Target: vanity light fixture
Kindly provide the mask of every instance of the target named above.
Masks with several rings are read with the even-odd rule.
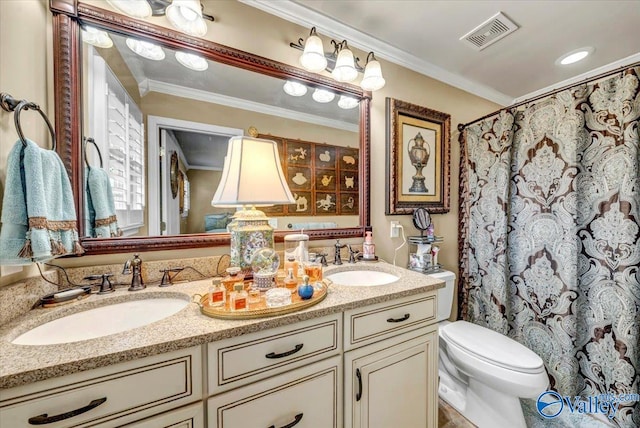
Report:
[[[572,51],[567,53],[563,55],[555,61],[556,65],[567,65],[575,63],[584,59],[589,55],[594,52],[594,47],[584,47]]]
[[[330,72],[335,80],[341,82],[350,82],[356,79],[359,73],[365,73],[360,85],[364,91],[374,91],[382,88],[385,83],[382,73],[380,64],[375,57],[373,52],[368,53],[366,67],[362,67],[359,63],[359,58],[354,56],[346,40],[339,42],[332,39],[331,43],[334,48],[332,52],[324,52],[322,40],[317,34],[316,27],[312,27],[309,36],[306,41],[301,38],[296,42],[291,42],[290,46],[303,52],[300,58],[300,63],[305,70],[318,73],[325,70]]]
[[[335,94],[334,93],[324,89],[320,89],[318,88],[313,91],[312,97],[316,102],[321,103],[326,103],[330,102],[335,98]]]
[[[229,226],[231,238],[230,250],[231,264],[247,272],[251,270],[251,259],[255,251],[263,247],[274,248],[273,229],[269,224],[268,219],[262,211],[255,209],[255,206],[268,206],[278,204],[294,204],[295,200],[284,177],[276,141],[243,136],[230,138],[223,168],[222,177],[211,202],[212,206],[228,207],[233,206],[243,208],[236,212]]]
[[[165,9],[166,16],[170,23],[177,29],[189,35],[200,37],[205,35],[207,31],[207,26],[203,18],[202,7],[199,0],[173,0],[171,4]]]
[[[109,35],[105,31],[89,26],[85,26],[82,30],[82,41],[84,42],[100,48],[110,48],[113,46],[113,42]]]
[[[284,92],[289,95],[297,97],[305,95],[309,89],[305,85],[291,80],[287,80],[283,87]]]
[[[176,59],[179,63],[188,68],[197,71],[203,71],[208,69],[208,63],[206,59],[200,56],[193,54],[185,52],[180,51],[176,51],[175,54]]]
[[[131,17],[138,18],[146,18],[152,16],[152,10],[150,5],[147,0],[106,0],[109,4],[121,12]]]
[[[343,109],[350,109],[354,108],[359,105],[359,101],[355,98],[343,95],[341,95],[338,102],[338,106]]]
[[[134,52],[139,55],[147,59],[159,61],[165,58],[165,54],[161,47],[152,43],[131,38],[127,38],[126,41],[127,46]]]

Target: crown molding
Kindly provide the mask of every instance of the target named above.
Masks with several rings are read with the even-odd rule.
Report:
[[[255,102],[205,91],[148,79],[144,79],[139,86],[140,93],[157,92],[180,97],[241,109],[314,124],[357,133],[359,132],[359,125],[337,120],[325,118],[320,116],[300,112],[279,107]]]
[[[504,106],[510,105],[514,99],[510,96],[446,70],[397,48],[328,17],[289,0],[272,1],[258,0],[237,0],[243,3],[307,28],[315,26],[320,34],[336,39],[347,39],[350,45],[366,52],[373,51],[377,57],[443,82],[457,88]]]
[[[513,104],[531,99],[549,92],[552,92],[560,88],[571,85],[601,74],[613,71],[619,68],[621,69],[632,64],[640,61],[640,52],[637,53],[603,66],[597,68],[554,84],[516,98],[513,100]]]

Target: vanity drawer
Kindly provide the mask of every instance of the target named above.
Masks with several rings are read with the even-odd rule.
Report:
[[[297,323],[293,325],[276,328],[208,344],[209,371],[208,375],[209,393],[214,394],[310,363],[341,352],[341,315],[337,315]]]
[[[196,347],[187,349],[52,379],[6,390],[0,394],[0,427],[23,427],[42,424],[52,428],[97,426],[118,426],[202,399],[202,368],[201,363],[202,347]],[[36,418],[29,424],[29,418]]]
[[[345,340],[344,349],[348,350],[402,333],[406,331],[427,325],[435,321],[437,310],[435,291],[428,293],[369,306],[365,308],[349,310],[344,312],[345,328],[344,336]]]
[[[336,428],[342,426],[342,356],[335,356],[277,376],[214,396],[208,400],[208,426],[220,428],[278,427],[315,428]]]

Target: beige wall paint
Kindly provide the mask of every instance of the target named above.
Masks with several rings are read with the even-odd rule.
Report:
[[[373,94],[371,120],[371,218],[378,255],[389,261],[393,260],[395,247],[399,246],[403,240],[389,238],[390,220],[399,220],[407,235],[417,234],[409,216],[388,216],[384,215],[385,197],[385,116],[385,97],[395,98],[450,114],[452,118],[451,153],[451,211],[447,214],[433,216],[436,233],[445,237],[441,247],[440,259],[447,269],[457,272],[457,218],[459,155],[457,124],[468,122],[500,107],[496,104],[394,64],[381,60],[384,75],[387,81],[385,88]],[[259,55],[297,66],[299,52],[289,47],[289,42],[308,35],[309,29],[301,27],[237,2],[221,2],[204,0],[205,11],[216,16],[216,23],[209,23],[208,39]],[[4,59],[6,49],[14,52],[19,51],[17,33],[22,38],[24,34],[15,31],[12,39],[5,38],[5,32],[10,33],[5,25],[9,24],[16,28],[43,29],[29,34],[42,42],[50,29],[45,30],[44,17],[36,18],[30,13],[23,13],[21,7],[12,3],[35,3],[40,5],[44,1],[30,0],[22,2],[0,1],[2,37],[0,47]],[[3,90],[12,86],[3,83],[8,80],[15,87],[33,89],[33,85],[44,85],[49,75],[45,63],[41,58],[50,49],[37,43],[35,48],[26,53],[21,50],[23,63],[36,62],[35,67],[11,66],[13,73],[1,80]],[[225,250],[220,248],[157,252],[142,254],[143,258],[157,260],[168,258],[213,254]],[[65,266],[99,264],[123,261],[129,254],[86,257],[60,260]],[[398,251],[397,264],[404,266],[408,259],[408,250],[406,245]],[[7,117],[2,114],[3,134],[11,132]],[[167,25],[165,18],[153,20],[158,25]],[[3,145],[0,158],[6,158],[7,149]],[[94,1],[98,6],[107,8],[106,2]],[[1,75],[5,75],[5,63],[3,58]],[[42,16],[41,6],[32,6]],[[364,52],[357,52],[362,59],[366,56]],[[262,132],[261,125],[255,125]],[[0,283],[7,283],[3,278]]]

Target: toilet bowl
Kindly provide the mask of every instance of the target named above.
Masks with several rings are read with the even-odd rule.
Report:
[[[525,428],[526,426],[519,398],[535,398],[548,387],[548,378],[542,359],[527,347],[501,334],[487,328],[464,321],[447,322],[451,309],[455,277],[452,272],[442,272],[430,275],[445,281],[446,287],[438,291],[439,348],[439,396],[469,420],[480,428]]]

